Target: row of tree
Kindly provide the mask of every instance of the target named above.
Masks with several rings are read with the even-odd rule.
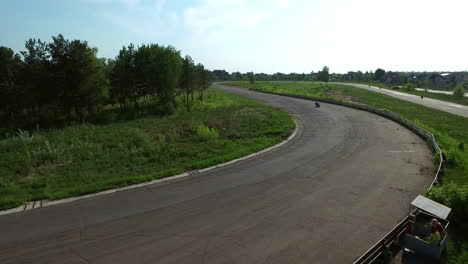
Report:
[[[189,110],[195,98],[203,101],[203,92],[210,84],[211,73],[201,64],[195,64],[189,56],[182,58],[179,51],[172,47],[153,44],[136,47],[132,44],[121,49],[115,60],[111,59],[97,58],[97,49],[90,47],[86,41],[65,39],[61,34],[52,38],[53,42],[49,43],[34,39],[28,40],[21,54],[16,54],[9,48],[0,46],[0,117],[6,121],[2,125],[23,125],[25,120],[39,124],[51,124],[58,120],[86,120],[100,111],[104,105],[118,103],[121,111],[135,110],[139,111],[142,103],[148,105],[154,113],[163,114],[171,113],[180,102]]]
[[[330,80],[333,75],[329,72],[329,68],[325,65],[319,73],[312,72],[308,74],[304,73],[290,73],[288,74],[279,72],[273,74],[259,73],[249,72],[245,73],[237,72],[232,72],[231,74],[224,70],[214,70],[212,73],[215,80],[222,81],[229,81],[227,80],[235,81],[246,80],[250,81],[254,80],[261,81],[312,81],[319,80],[327,82]]]
[[[0,47],[0,112],[11,120],[22,118],[26,115],[30,117],[43,117],[46,112],[50,112],[56,117],[61,113],[69,116],[72,112],[81,117],[85,111],[90,111],[104,99],[108,90],[108,81],[105,75],[105,64],[96,57],[97,50],[89,47],[86,42],[78,40],[71,41],[64,39],[63,35],[59,35],[53,38],[53,42],[48,44],[39,40],[31,39],[26,42],[26,50],[21,52],[22,57],[6,47]]]
[[[346,73],[330,73],[328,67],[324,67],[321,71],[308,73],[282,73],[280,72],[272,74],[247,72],[248,73],[235,72],[229,73],[224,70],[217,70],[213,71],[214,77],[218,80],[252,80],[252,74],[254,79],[260,81],[313,81],[317,80],[324,81],[344,81],[369,82],[377,81],[391,85],[401,86],[410,83],[422,88],[441,89],[451,90],[459,84],[468,87],[468,72],[454,72],[450,73],[434,72],[395,72],[389,71],[379,68],[374,71],[350,71]]]

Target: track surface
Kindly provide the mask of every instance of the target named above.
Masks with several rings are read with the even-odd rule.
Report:
[[[457,115],[465,117],[468,117],[468,106],[453,103],[435,99],[427,98],[422,99],[418,96],[401,92],[384,89],[380,89],[377,87],[360,84],[348,83],[336,83],[340,84],[352,86],[359,88],[368,90],[384,94],[403,100],[419,104],[428,107],[440,110]]]
[[[301,126],[296,137],[290,142],[275,150],[238,163],[171,183],[155,185],[0,217],[0,263],[179,263],[349,263],[358,257],[407,214],[409,202],[426,188],[432,180],[432,155],[423,141],[406,129],[393,122],[366,112],[323,103],[321,108],[314,108],[313,102],[309,101],[257,93],[241,89],[216,85],[220,89],[243,95],[289,111],[297,118]]]

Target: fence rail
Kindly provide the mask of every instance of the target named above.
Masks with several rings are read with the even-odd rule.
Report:
[[[299,95],[280,93],[276,93],[258,90],[254,90],[259,92],[284,96],[301,99],[310,100],[343,106],[370,112],[386,118],[396,122],[412,131],[427,142],[431,147],[433,152],[438,156],[439,162],[437,171],[433,180],[428,190],[430,191],[434,186],[441,182],[444,171],[444,162],[442,152],[435,139],[434,135],[428,131],[392,112],[379,109],[366,105],[333,100]],[[389,251],[390,247],[395,243],[400,243],[404,234],[409,216],[407,216],[402,220],[389,232],[365,253],[352,264],[367,264],[384,263],[385,257]]]

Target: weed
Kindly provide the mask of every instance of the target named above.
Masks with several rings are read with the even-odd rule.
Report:
[[[198,125],[196,130],[198,139],[202,141],[210,141],[217,140],[219,137],[219,132],[214,128],[209,128],[202,124]]]

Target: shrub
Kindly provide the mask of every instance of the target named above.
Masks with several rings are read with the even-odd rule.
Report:
[[[441,203],[453,209],[453,221],[459,223],[466,223],[468,220],[468,185],[458,185],[454,183],[447,183],[439,187],[434,188],[428,194],[429,198],[436,201]]]
[[[127,136],[126,144],[129,149],[132,148],[140,148],[146,145],[148,145],[152,142],[151,138],[147,133],[140,129],[134,128],[133,129],[129,129]],[[121,140],[125,142],[125,139],[124,138]]]
[[[202,125],[198,125],[196,130],[198,139],[202,141],[215,140],[218,138],[219,138],[219,132],[215,128],[211,128],[204,126],[206,125],[200,124]]]
[[[459,84],[458,84],[454,90],[453,93],[454,96],[458,98],[463,98],[465,93],[463,85]]]
[[[414,83],[406,83],[404,86],[404,87],[407,91],[411,91],[415,90],[416,86]]]

